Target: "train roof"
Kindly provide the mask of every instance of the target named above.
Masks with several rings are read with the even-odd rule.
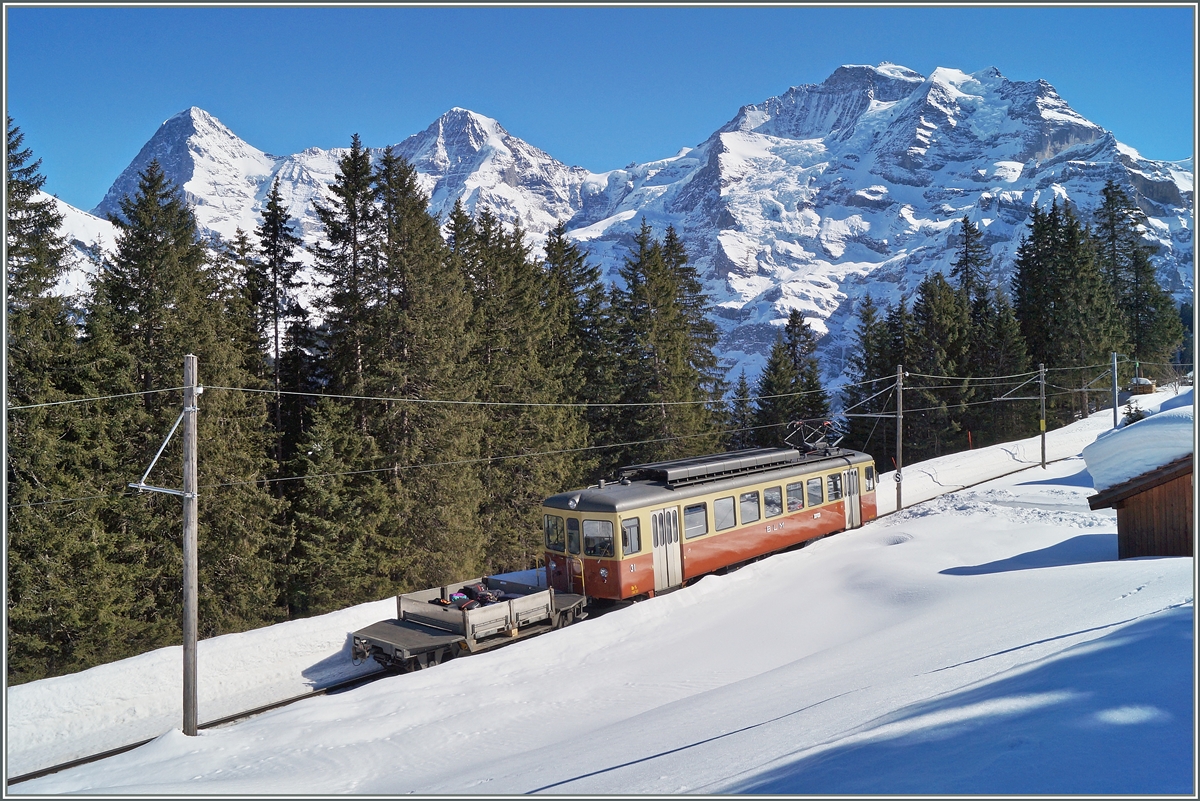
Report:
[[[761,448],[663,462],[629,466],[618,471],[620,481],[556,494],[542,502],[545,507],[582,512],[615,513],[660,504],[666,504],[692,497],[725,491],[734,491],[748,485],[872,461],[869,455],[857,451],[834,448],[811,454],[802,454],[795,449]]]

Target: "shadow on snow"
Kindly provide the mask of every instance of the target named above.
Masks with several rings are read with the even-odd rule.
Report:
[[[1014,675],[1012,671],[981,685],[899,710],[860,729],[855,742],[787,762],[721,792],[779,794],[916,794],[949,793],[1030,794],[1069,793],[1110,794],[1193,793],[1193,607],[1189,605],[1169,609],[1052,657]]]
[[[1027,552],[1008,558],[978,565],[947,568],[938,572],[945,575],[979,575],[1117,560],[1117,535],[1113,533],[1080,535],[1041,549]]]

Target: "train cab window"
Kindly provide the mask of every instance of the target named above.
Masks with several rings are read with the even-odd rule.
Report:
[[[714,507],[715,527],[717,531],[727,530],[736,526],[734,497],[731,496],[718,499],[714,502]]]
[[[614,546],[613,525],[610,521],[585,520],[583,526],[584,554],[588,556],[599,557],[614,557]]]
[[[562,517],[551,515],[544,515],[544,524],[545,544],[547,549],[562,552],[565,550],[565,536],[564,521]]]
[[[777,516],[783,513],[783,500],[781,487],[766,488],[763,492],[763,497],[765,517],[769,518]]]
[[[802,482],[791,483],[786,486],[787,508],[788,513],[795,512],[804,508],[804,483]]]
[[[578,519],[569,518],[567,521],[567,543],[569,552],[573,554],[580,554],[580,524]]]
[[[634,519],[623,521],[622,526],[622,553],[627,556],[641,551],[640,536],[640,524],[638,519]]]
[[[873,491],[875,488],[875,471],[874,466],[868,465],[865,469],[866,491]]]
[[[761,517],[759,505],[759,494],[757,490],[739,495],[739,510],[741,521],[743,525],[757,521]]]
[[[842,476],[839,472],[828,476],[828,501],[836,500],[841,498],[843,494],[842,485]]]
[[[807,502],[810,507],[819,505],[824,502],[823,493],[823,483],[820,477],[807,480]]]
[[[703,535],[708,533],[707,504],[703,503],[684,507],[684,537],[688,539]]]

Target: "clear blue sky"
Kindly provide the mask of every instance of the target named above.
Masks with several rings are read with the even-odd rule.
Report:
[[[601,171],[665,156],[699,143],[745,105],[780,94],[793,85],[822,82],[840,64],[900,63],[927,75],[939,65],[974,72],[994,65],[1011,80],[1047,79],[1074,108],[1150,158],[1181,159],[1193,154],[1195,96],[1195,12],[1193,7],[1034,7],[504,8],[188,8],[8,7],[6,11],[6,107],[43,163],[47,191],[89,210],[165,119],[194,104],[211,112],[245,140],[272,154],[289,154],[307,147],[345,146],[356,131],[369,146],[391,145],[426,127],[443,112],[458,105],[495,118],[511,132],[567,163]]]

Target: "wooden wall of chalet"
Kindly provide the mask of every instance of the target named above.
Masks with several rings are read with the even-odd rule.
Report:
[[[1129,497],[1116,504],[1118,527],[1118,555],[1120,559],[1144,556],[1193,556],[1193,476],[1190,472],[1172,480]]]

